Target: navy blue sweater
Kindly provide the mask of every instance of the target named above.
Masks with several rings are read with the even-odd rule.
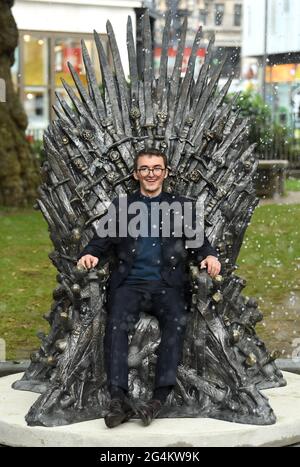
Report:
[[[151,217],[151,202],[159,202],[161,199],[161,194],[154,197],[148,197],[141,194],[141,201],[143,201],[147,207],[148,215],[148,219],[144,219],[148,224],[148,237],[139,236],[136,246],[135,256],[130,273],[124,282],[128,283],[134,283],[146,280],[161,280],[161,241],[159,237],[151,237],[151,227],[149,220]],[[143,222],[143,217],[140,221]],[[155,226],[153,226],[155,230]]]

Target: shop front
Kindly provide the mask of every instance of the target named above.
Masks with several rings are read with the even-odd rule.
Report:
[[[68,61],[72,64],[84,85],[86,85],[86,76],[81,53],[81,40],[83,39],[94,64],[99,87],[101,83],[101,75],[98,63],[97,53],[92,35],[86,34],[77,34],[36,31],[20,31],[19,46],[16,52],[15,63],[12,70],[14,83],[23,102],[25,110],[29,120],[28,133],[36,139],[41,139],[43,131],[48,125],[51,119],[55,117],[53,107],[56,102],[56,94],[63,97],[67,94],[62,84],[62,80],[74,88],[74,84],[68,66]],[[107,48],[107,36],[103,35],[102,40]]]
[[[294,129],[295,135],[299,139],[300,123],[300,62],[298,63],[275,63],[267,67],[266,72],[267,94],[268,103],[272,109],[272,113],[278,123]]]
[[[57,103],[56,93],[63,97],[67,94],[63,87],[62,80],[74,87],[73,81],[68,68],[69,61],[78,73],[83,84],[86,85],[86,77],[81,52],[81,40],[84,40],[96,72],[98,82],[101,87],[101,76],[97,52],[93,37],[93,29],[97,30],[107,52],[108,44],[108,38],[106,28],[106,23],[109,19],[115,31],[116,39],[119,45],[126,76],[128,72],[128,65],[126,41],[126,30],[127,18],[131,15],[134,31],[136,27],[136,9],[143,4],[140,0],[43,0],[15,0],[13,12],[19,31],[19,45],[15,54],[15,63],[12,69],[13,81],[23,103],[29,122],[27,131],[28,135],[36,140],[41,140],[43,132],[55,115],[53,105]]]

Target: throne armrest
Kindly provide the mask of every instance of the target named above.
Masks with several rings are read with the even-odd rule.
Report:
[[[214,290],[216,285],[218,285],[222,282],[223,278],[221,275],[218,275],[213,279],[207,272],[206,268],[200,269],[198,265],[193,262],[189,262],[189,271],[192,285],[192,289],[193,293],[198,295],[202,301],[206,302],[209,296]]]

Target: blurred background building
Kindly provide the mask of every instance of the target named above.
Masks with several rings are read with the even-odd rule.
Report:
[[[84,39],[98,74],[99,83],[101,79],[96,49],[93,40],[92,32],[95,28],[107,46],[106,23],[108,18],[114,27],[126,74],[128,73],[128,64],[125,38],[127,17],[131,16],[138,44],[143,33],[138,21],[148,7],[150,12],[151,24],[154,37],[154,64],[157,71],[161,49],[160,47],[164,20],[164,14],[167,10],[171,11],[174,20],[173,37],[173,45],[169,48],[170,67],[172,67],[177,34],[184,17],[188,17],[188,34],[185,52],[185,66],[188,61],[195,33],[199,25],[203,25],[204,37],[198,55],[197,73],[204,58],[208,40],[212,33],[216,32],[215,65],[219,63],[225,52],[229,52],[223,78],[233,72],[236,79],[240,77],[241,34],[242,14],[242,0],[226,0],[220,1],[208,0],[52,0],[15,0],[13,11],[20,33],[19,46],[16,52],[16,60],[12,70],[14,83],[19,93],[29,120],[28,133],[33,135],[35,139],[41,139],[43,131],[54,116],[52,107],[56,100],[55,93],[66,95],[60,79],[63,79],[72,86],[72,81],[67,64],[69,60],[80,74],[82,82],[86,83],[79,42]],[[236,80],[237,87],[241,84]]]
[[[196,31],[201,24],[203,31],[203,46],[198,53],[198,65],[202,64],[209,39],[214,32],[216,37],[215,46],[215,63],[218,64],[226,52],[227,54],[227,61],[223,71],[223,76],[226,77],[233,73],[235,78],[239,78],[240,74],[242,30],[242,22],[243,0],[156,0],[156,8],[159,12],[163,13],[169,10],[174,18],[174,28],[173,32],[174,42],[174,49],[176,46],[176,37],[178,37],[178,31],[184,17],[188,17],[188,32],[185,53],[185,60],[187,64]],[[156,62],[160,61],[159,60],[164,18],[160,16],[155,25],[155,39],[156,45],[155,54]],[[172,48],[170,48],[170,58],[174,55]]]
[[[242,78],[247,81],[248,88],[258,90],[264,97],[267,104],[271,107],[273,116],[279,124],[294,127],[296,136],[300,137],[300,31],[299,27],[300,21],[300,0],[244,0],[243,41],[242,39],[243,69]]]
[[[15,0],[13,11],[20,33],[19,47],[16,51],[16,60],[12,71],[14,80],[29,119],[29,130],[38,140],[54,115],[52,107],[56,100],[55,93],[65,94],[61,81],[62,77],[72,87],[72,82],[67,65],[69,60],[80,74],[82,82],[86,83],[82,61],[80,41],[84,39],[97,71],[99,82],[101,78],[92,32],[95,27],[107,46],[106,22],[109,18],[114,27],[126,74],[129,72],[125,38],[127,17],[131,16],[138,44],[143,32],[138,20],[149,8],[154,41],[154,68],[157,76],[161,49],[162,35],[166,11],[170,11],[173,18],[172,36],[169,51],[170,72],[174,63],[179,30],[184,17],[188,17],[188,32],[184,55],[184,75],[196,30],[202,25],[203,36],[197,59],[196,74],[203,62],[209,38],[215,33],[214,64],[218,64],[226,53],[228,58],[222,75],[224,81],[231,74],[235,75],[231,91],[247,89],[260,92],[270,106],[277,122],[291,127],[300,132],[300,34],[298,26],[300,15],[300,0],[86,0]]]
[[[82,83],[87,84],[81,56],[81,38],[85,41],[95,67],[100,83],[101,79],[96,49],[92,33],[95,28],[107,46],[106,22],[109,18],[115,31],[126,73],[128,69],[126,42],[126,24],[128,14],[132,18],[134,31],[136,27],[136,9],[140,8],[143,2],[138,0],[44,0],[16,0],[13,8],[13,12],[19,31],[19,46],[16,52],[15,63],[12,70],[14,82],[22,100],[29,120],[28,132],[33,135],[35,139],[41,139],[43,131],[54,116],[52,106],[56,101],[55,93],[66,95],[60,79],[64,79],[72,87],[73,83],[68,69],[67,62],[71,62],[81,77]]]

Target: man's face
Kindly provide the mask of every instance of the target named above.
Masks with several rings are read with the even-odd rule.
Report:
[[[134,178],[140,182],[140,188],[142,193],[147,195],[154,196],[161,192],[164,179],[167,177],[167,170],[165,166],[163,157],[155,155],[148,155],[146,154],[139,157],[137,163],[137,169],[134,173]]]

